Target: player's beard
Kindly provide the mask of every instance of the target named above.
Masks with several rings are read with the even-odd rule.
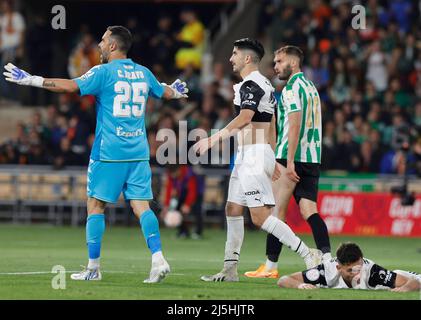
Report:
[[[241,72],[244,67],[244,65],[242,65],[239,63],[235,63],[235,65],[233,65],[233,72],[236,73],[241,73]]]
[[[101,64],[105,64],[108,63],[108,54],[104,53],[106,52],[100,51],[100,60]]]
[[[237,68],[236,65],[233,64],[232,66],[233,68],[233,72],[236,73],[237,72]]]
[[[288,77],[290,77],[292,73],[292,69],[290,65],[287,65],[284,70],[278,73],[278,76],[279,80],[286,80],[290,78]]]

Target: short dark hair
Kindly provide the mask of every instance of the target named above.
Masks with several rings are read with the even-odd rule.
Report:
[[[348,264],[357,262],[360,258],[363,258],[363,254],[361,250],[357,244],[349,242],[345,243],[341,243],[336,252],[337,259],[342,265],[346,265]]]
[[[236,47],[241,50],[242,49],[247,49],[252,51],[257,55],[258,61],[254,61],[256,62],[260,62],[260,61],[263,57],[265,53],[264,47],[261,43],[254,39],[246,38],[241,38],[243,39],[236,40],[234,43],[234,47]]]
[[[283,47],[275,51],[275,55],[280,53],[284,53],[288,55],[293,55],[299,58],[299,67],[302,68],[304,58],[304,54],[302,50],[298,47],[292,45],[288,45]]]
[[[128,52],[132,45],[132,36],[130,31],[126,28],[122,26],[110,26],[106,29],[111,32],[111,37],[113,37],[117,43],[118,47],[121,52],[126,53]]]

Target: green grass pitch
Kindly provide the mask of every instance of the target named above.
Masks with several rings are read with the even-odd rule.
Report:
[[[420,292],[415,292],[403,294],[381,291],[345,290],[322,289],[311,291],[277,288],[275,279],[251,279],[241,276],[239,283],[205,283],[199,280],[201,275],[218,272],[222,265],[225,237],[225,231],[206,229],[204,240],[176,239],[175,230],[165,229],[161,231],[164,252],[172,268],[172,273],[161,284],[147,285],[141,282],[147,277],[150,266],[150,256],[139,228],[107,227],[103,242],[102,259],[103,280],[98,282],[70,280],[69,272],[80,269],[80,264],[86,264],[87,256],[84,242],[85,234],[84,228],[41,226],[19,226],[2,224],[0,228],[0,299],[158,299],[263,299],[267,300],[304,299],[407,299],[416,300],[420,299]],[[331,240],[334,248],[342,241],[356,241],[361,247],[366,257],[387,268],[408,270],[421,272],[421,240],[413,238],[380,238],[332,236]],[[242,274],[246,271],[255,269],[264,260],[265,236],[263,232],[246,230],[239,270]],[[281,275],[301,270],[305,267],[301,259],[285,246],[280,259],[279,268]],[[66,269],[66,290],[56,290],[52,288],[51,283],[54,276],[51,272],[53,265],[63,265]],[[315,246],[311,236],[302,236],[303,240],[311,246]]]

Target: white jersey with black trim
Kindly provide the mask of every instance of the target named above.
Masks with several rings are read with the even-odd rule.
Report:
[[[256,112],[254,116],[253,115],[252,121],[257,122],[270,122],[274,113],[276,102],[274,95],[275,90],[268,79],[262,75],[259,71],[253,71],[243,79],[243,81],[233,86],[234,92],[234,103],[237,115],[242,109],[250,109]]]
[[[414,278],[421,282],[421,275],[414,272],[399,270],[388,270],[376,264],[372,261],[364,258],[363,266],[361,270],[359,283],[352,283],[352,287],[349,287],[339,273],[337,269],[338,262],[337,259],[331,259],[326,261],[314,268],[306,270],[302,272],[303,278],[305,283],[309,283],[321,288],[333,288],[342,289],[347,288],[358,289],[387,290],[394,287],[397,274],[403,275],[409,278]]]

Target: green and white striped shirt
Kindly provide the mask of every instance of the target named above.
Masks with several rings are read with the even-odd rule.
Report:
[[[291,77],[282,91],[280,99],[277,108],[277,141],[275,151],[276,159],[287,159],[288,147],[288,130],[289,126],[288,119],[288,114],[295,112],[302,112],[302,118],[297,149],[295,156],[294,161],[308,163],[321,163],[321,144],[322,136],[321,107],[320,98],[316,88],[312,82],[304,77],[303,72],[298,72]]]

